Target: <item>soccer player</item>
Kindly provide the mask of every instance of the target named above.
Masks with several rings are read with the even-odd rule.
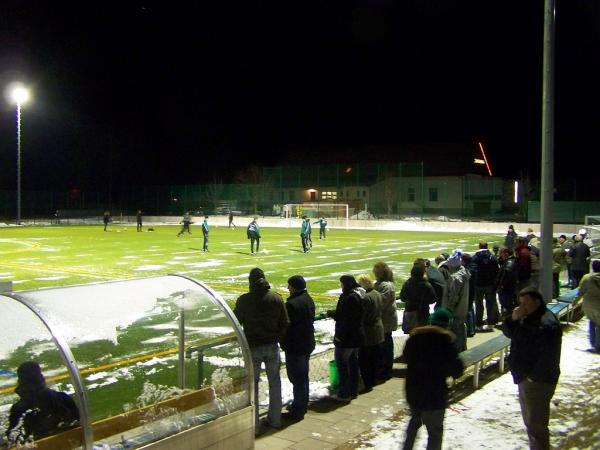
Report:
[[[138,210],[136,215],[137,225],[137,232],[141,232],[142,230],[142,211],[140,210]]]
[[[186,211],[183,216],[182,220],[180,223],[182,224],[182,228],[178,234],[177,233],[177,237],[181,236],[186,230],[188,234],[191,234],[190,227],[191,222],[190,213]]]
[[[208,243],[209,233],[208,216],[205,216],[204,220],[202,224],[202,231],[204,240],[203,243],[203,251],[206,252],[208,251]]]
[[[309,251],[309,237],[310,223],[309,219],[305,216],[302,216],[302,221],[300,234],[302,247],[303,248],[303,252],[306,253]]]
[[[229,227],[230,229],[233,225],[233,228],[236,228],[235,224],[233,222],[233,217],[234,217],[232,212],[230,210],[228,218],[229,223]]]
[[[320,217],[319,220],[314,222],[316,224],[318,223],[320,227],[319,232],[319,239],[325,239],[326,235],[327,220],[323,217]]]
[[[257,222],[256,223],[257,218],[255,216],[249,225],[248,224],[247,231],[247,236],[251,241],[251,254],[254,255],[254,244],[256,240],[256,252],[259,252],[260,239],[261,237],[260,232],[260,228]]]
[[[107,231],[107,227],[109,222],[110,222],[110,213],[109,211],[105,211],[103,216],[104,230],[105,231]]]

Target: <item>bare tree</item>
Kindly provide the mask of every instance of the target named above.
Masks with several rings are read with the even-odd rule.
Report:
[[[264,174],[263,168],[255,165],[250,165],[243,169],[242,169],[237,173],[235,178],[237,182],[245,185],[247,198],[251,206],[251,208],[254,214],[259,213],[259,206],[265,198],[265,194],[268,189],[269,184]]]

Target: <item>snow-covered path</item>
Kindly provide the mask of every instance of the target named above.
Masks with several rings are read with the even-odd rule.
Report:
[[[550,427],[552,447],[562,449],[600,449],[600,355],[588,352],[589,344],[587,337],[588,322],[585,318],[565,328],[563,337],[560,380],[552,402]],[[494,449],[499,450],[528,448],[527,436],[522,422],[517,395],[517,387],[513,384],[511,375],[507,373],[485,385],[479,390],[451,406],[446,412],[443,449]],[[404,431],[408,418],[408,410],[403,414],[399,414],[394,418],[376,423],[373,429],[356,442],[356,448],[398,449],[404,439]],[[418,436],[415,449],[426,448],[427,434],[423,427]]]

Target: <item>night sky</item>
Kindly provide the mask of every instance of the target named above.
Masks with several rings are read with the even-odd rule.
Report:
[[[499,2],[477,0],[239,1],[218,0],[65,2],[2,0],[0,7],[0,86],[19,78],[33,87],[34,101],[23,109],[23,189],[102,189],[108,178],[116,185],[191,184],[213,179],[234,180],[236,170],[248,164],[269,165],[302,162],[402,161],[415,158],[410,146],[439,149],[441,144],[451,144],[455,151],[475,152],[478,140],[485,142],[495,174],[514,178],[524,173],[536,178],[540,172],[543,0],[507,0]],[[593,177],[592,156],[596,149],[600,98],[599,92],[600,2],[593,0],[557,0],[556,177]],[[0,110],[0,189],[15,189],[16,149],[15,108],[2,99]],[[430,157],[438,162],[453,155],[432,150]]]

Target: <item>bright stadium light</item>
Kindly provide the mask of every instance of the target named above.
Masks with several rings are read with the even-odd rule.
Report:
[[[10,92],[10,96],[13,102],[18,105],[21,105],[27,102],[30,98],[30,93],[28,89],[21,85],[15,85]]]
[[[515,204],[518,203],[519,193],[519,182],[515,180],[514,183],[514,202]]]
[[[29,101],[30,97],[30,93],[28,89],[21,84],[14,84],[9,89],[9,96],[12,102],[16,104],[17,135],[17,212],[16,221],[17,225],[21,223],[21,106]]]

